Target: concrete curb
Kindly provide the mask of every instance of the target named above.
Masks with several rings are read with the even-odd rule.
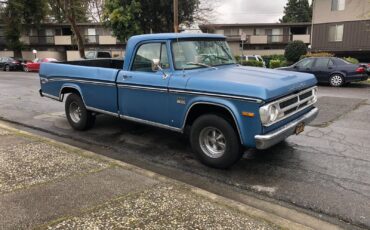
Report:
[[[136,173],[162,182],[176,184],[189,188],[189,190],[196,194],[223,205],[239,211],[247,215],[258,219],[262,219],[278,226],[284,229],[302,230],[307,229],[323,229],[330,230],[343,229],[338,226],[324,221],[306,214],[275,204],[245,195],[251,202],[249,203],[254,203],[258,202],[259,204],[255,207],[229,199],[196,187],[161,175],[139,167],[120,161],[116,160],[88,151],[48,138],[37,135],[11,127],[0,121],[0,128],[10,131],[51,144],[55,146],[71,150],[76,153],[78,153],[85,157],[92,158],[106,162]]]

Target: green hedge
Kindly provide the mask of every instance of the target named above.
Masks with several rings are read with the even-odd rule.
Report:
[[[359,62],[359,60],[355,58],[351,57],[344,57],[343,59],[350,63],[354,64],[358,64]]]
[[[280,67],[281,67],[281,65],[282,61],[280,60],[271,60],[269,64],[269,68],[274,69]]]
[[[247,60],[242,60],[241,63],[241,65],[246,66],[252,66],[259,67],[263,67],[263,63],[255,60],[251,60],[245,61]]]

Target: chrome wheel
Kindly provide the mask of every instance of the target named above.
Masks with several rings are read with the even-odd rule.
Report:
[[[218,129],[214,127],[205,127],[200,133],[199,138],[200,146],[203,152],[208,156],[212,158],[219,158],[224,155],[224,154],[226,150],[226,140],[224,134]]]
[[[8,65],[5,66],[5,71],[9,72],[10,70],[10,66]]]
[[[82,111],[80,107],[76,102],[72,102],[69,106],[69,113],[71,120],[75,123],[79,123],[81,119],[82,113]]]
[[[335,87],[340,86],[343,84],[343,80],[342,76],[338,75],[333,75],[330,79],[330,84],[333,86],[337,86]]]
[[[27,66],[24,66],[24,70],[25,72],[29,72],[29,70]]]

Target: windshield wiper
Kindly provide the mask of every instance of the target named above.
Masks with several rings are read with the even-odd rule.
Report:
[[[208,65],[204,63],[193,62],[189,62],[185,64],[188,65],[195,65],[203,67],[211,68],[218,69],[216,67]]]

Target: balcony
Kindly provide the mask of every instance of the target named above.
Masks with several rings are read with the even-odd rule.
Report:
[[[117,44],[117,40],[116,37],[110,36],[99,36],[99,44],[102,45],[115,45]]]
[[[268,36],[264,35],[251,35],[253,36],[248,36],[250,37],[249,42],[251,44],[267,44],[268,38]]]
[[[54,41],[55,39],[55,45],[72,45],[72,36],[68,35],[70,36],[55,36]]]
[[[289,35],[268,35],[267,38],[267,42],[268,44],[277,43],[289,43],[287,42],[291,41],[291,36]]]
[[[97,35],[86,35],[84,36],[85,40],[85,44],[91,44],[89,45],[95,44],[99,44],[99,36]]]
[[[296,40],[300,40],[307,44],[309,44],[311,39],[311,36],[308,34],[303,34],[301,35],[293,35],[293,38],[291,39]]]
[[[55,43],[55,41],[54,36],[29,36],[29,44],[32,45],[54,45]]]

